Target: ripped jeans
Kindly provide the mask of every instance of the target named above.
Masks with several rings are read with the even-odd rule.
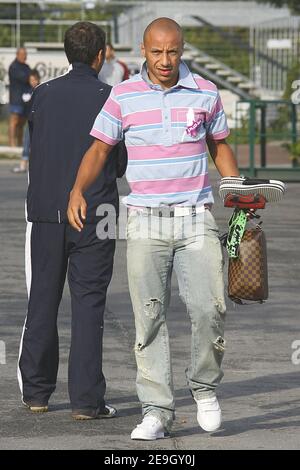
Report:
[[[174,265],[179,285],[180,295],[186,305],[191,322],[191,362],[186,371],[187,382],[192,394],[196,398],[203,398],[212,396],[223,375],[221,364],[225,348],[224,332],[225,310],[223,275],[223,258],[218,229],[211,211],[207,209],[202,213],[181,217],[157,217],[132,210],[129,215],[127,229],[127,258],[129,289],[135,317],[136,334],[135,353],[137,365],[137,376],[136,383],[138,396],[143,408],[143,415],[150,413],[160,419],[167,430],[171,428],[175,415],[175,406],[169,340],[166,318],[171,292],[171,278]]]

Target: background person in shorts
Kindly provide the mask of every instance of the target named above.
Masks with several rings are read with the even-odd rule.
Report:
[[[15,60],[11,64],[9,68],[9,110],[10,114],[9,121],[9,146],[22,146],[23,136],[23,130],[26,120],[26,114],[25,105],[22,97],[24,93],[30,93],[31,89],[29,82],[30,67],[26,64],[27,54],[25,47],[21,47],[17,51]]]
[[[18,166],[14,167],[12,171],[15,173],[26,173],[28,169],[29,158],[30,152],[30,138],[29,127],[27,123],[25,130],[23,140],[23,149],[22,153],[21,160]],[[30,110],[31,106],[31,98],[33,90],[40,84],[40,76],[38,70],[34,69],[30,71],[29,79],[29,83],[31,88],[31,93],[23,93],[22,98],[24,105],[24,112],[27,120]]]

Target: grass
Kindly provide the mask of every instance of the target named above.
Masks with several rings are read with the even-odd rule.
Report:
[[[0,146],[8,146],[9,141],[8,140],[8,120],[7,118],[5,118],[0,119]],[[10,154],[5,153],[1,152],[3,153],[0,153],[0,160],[18,160],[20,159],[20,155],[14,154],[8,153]]]
[[[0,153],[0,161],[20,161],[20,157],[16,155],[3,153]]]
[[[4,145],[7,146],[8,144],[8,119],[1,119],[0,122],[0,145]]]

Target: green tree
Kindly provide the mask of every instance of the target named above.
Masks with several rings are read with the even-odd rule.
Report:
[[[256,0],[257,2],[264,3],[268,3],[274,6],[279,7],[286,7],[290,8],[291,12],[295,14],[300,14],[300,4],[299,0]]]

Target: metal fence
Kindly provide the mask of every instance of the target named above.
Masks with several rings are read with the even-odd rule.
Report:
[[[252,26],[250,30],[250,45],[254,48],[255,52],[251,57],[251,66],[252,74],[251,79],[256,83],[257,87],[274,91],[280,93],[284,90],[286,81],[287,71],[295,62],[299,61],[300,53],[300,17],[289,17],[265,22]],[[260,55],[260,53],[271,59],[268,60]]]
[[[231,137],[241,173],[248,176],[256,177],[279,178],[285,180],[294,180],[300,181],[300,153],[299,148],[300,138],[299,117],[300,107],[287,100],[242,100],[236,103],[236,124]]]
[[[28,41],[35,42],[57,42],[59,43],[63,41],[65,31],[72,25],[73,25],[76,20],[61,20],[45,19],[25,20],[23,19],[19,26],[17,20],[0,20],[0,28],[2,28],[2,34],[6,29],[5,39],[2,38],[2,47],[18,47]],[[92,21],[104,29],[109,36],[113,28],[113,23],[109,21]]]

